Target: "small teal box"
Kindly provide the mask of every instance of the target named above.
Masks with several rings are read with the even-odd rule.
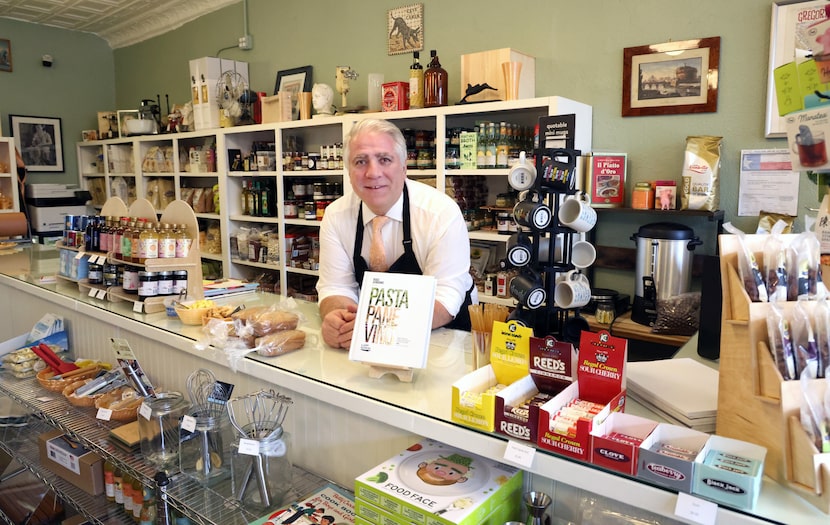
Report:
[[[693,488],[693,493],[702,497],[740,509],[751,510],[755,507],[761,488],[765,457],[767,452],[767,448],[739,440],[717,436],[711,436],[697,458],[695,469]],[[703,460],[711,449],[739,458],[748,458],[760,462],[754,475],[747,475],[704,464]]]

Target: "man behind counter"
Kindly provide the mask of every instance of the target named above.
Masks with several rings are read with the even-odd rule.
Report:
[[[465,222],[458,206],[450,197],[431,187],[406,178],[406,142],[399,128],[384,120],[366,119],[357,123],[346,136],[345,153],[352,191],[327,207],[320,229],[320,258],[318,290],[323,340],[332,347],[349,348],[353,329],[360,283],[366,270],[428,275],[438,278],[432,328],[444,326],[469,330],[469,313],[467,308],[475,291],[470,273],[469,238]]]

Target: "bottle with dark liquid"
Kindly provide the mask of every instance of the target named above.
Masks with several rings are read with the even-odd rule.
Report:
[[[446,70],[442,68],[436,50],[430,50],[431,61],[424,75],[424,81],[425,85],[424,90],[424,103],[425,107],[436,107],[448,105],[448,76]]]

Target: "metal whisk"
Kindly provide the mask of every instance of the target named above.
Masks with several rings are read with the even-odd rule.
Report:
[[[268,481],[265,472],[265,459],[263,455],[263,443],[267,444],[282,435],[282,425],[289,406],[294,402],[291,398],[277,393],[273,390],[262,390],[242,397],[231,399],[227,404],[227,412],[231,423],[243,439],[255,440],[260,442],[260,452],[256,455],[251,455],[250,463],[242,478],[236,498],[241,501],[244,496],[252,477],[255,473],[261,504],[266,507],[270,506],[271,498]],[[271,444],[265,447],[276,448]]]
[[[230,391],[231,385],[217,381],[214,374],[210,370],[204,369],[197,369],[187,377],[187,389],[192,402],[193,416],[198,420],[195,431],[200,444],[200,460],[196,464],[196,469],[198,473],[207,478],[213,474],[214,470],[221,467],[222,447],[220,436],[221,420],[225,412],[224,406]]]

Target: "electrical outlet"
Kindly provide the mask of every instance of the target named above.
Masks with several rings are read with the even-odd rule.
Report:
[[[245,35],[238,38],[238,48],[244,50],[248,50],[252,49],[253,45],[253,39],[252,35]]]

